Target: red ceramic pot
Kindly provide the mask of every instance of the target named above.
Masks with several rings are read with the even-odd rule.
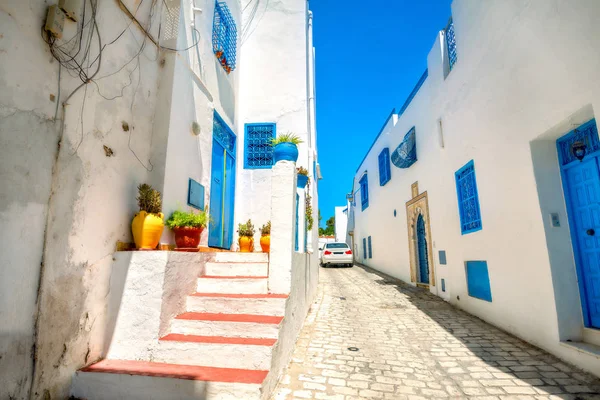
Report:
[[[200,241],[200,236],[204,228],[200,227],[176,227],[172,229],[175,235],[175,240],[177,248],[198,248]]]

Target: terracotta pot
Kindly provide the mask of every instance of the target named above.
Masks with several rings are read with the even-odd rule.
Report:
[[[197,248],[200,242],[200,237],[204,227],[175,227],[172,229],[175,235],[175,240],[177,248]]]
[[[253,250],[253,239],[254,238],[250,237],[240,236],[239,241],[240,252],[252,252]]]
[[[270,251],[270,235],[262,235],[260,241],[261,248],[264,253],[269,253]]]
[[[141,211],[136,214],[132,222],[132,232],[135,244],[138,249],[142,249],[151,250],[156,248],[160,240],[164,226],[164,216],[162,213],[156,214],[150,214],[145,211]]]

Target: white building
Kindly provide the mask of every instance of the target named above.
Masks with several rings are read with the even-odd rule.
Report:
[[[341,207],[335,207],[335,242],[346,242],[348,218],[348,206],[343,206]]]
[[[600,3],[594,0],[534,2],[454,0],[450,24],[438,34],[427,59],[427,69],[400,110],[392,112],[356,172],[353,183],[354,205],[351,209],[349,229],[354,238],[357,261],[428,290],[463,309],[590,372],[600,375],[600,263],[597,237],[600,231],[597,201],[600,194],[599,145],[596,115],[600,109],[600,12]],[[575,152],[581,157],[581,144],[587,150],[582,162],[576,159]]]
[[[318,219],[317,164],[312,16],[306,0],[284,0],[272,3],[255,0],[76,1],[75,21],[64,20],[62,39],[55,39],[43,30],[50,1],[6,2],[0,8],[0,185],[2,240],[0,286],[0,398],[68,398],[75,371],[109,355],[121,356],[114,347],[123,330],[117,317],[132,304],[145,305],[129,317],[134,318],[158,307],[161,327],[174,310],[184,311],[187,293],[179,285],[174,296],[157,280],[178,263],[199,268],[217,260],[168,252],[128,253],[114,251],[124,243],[132,243],[130,223],[136,211],[136,186],[148,182],[162,193],[164,215],[184,207],[208,208],[212,219],[202,238],[200,246],[236,250],[236,225],[251,218],[256,227],[273,220],[271,264],[276,263],[282,279],[261,281],[260,290],[284,297],[285,318],[280,327],[278,345],[263,367],[277,375],[290,356],[291,347],[315,290],[317,269],[316,246],[318,231],[306,229],[305,204],[312,205],[313,219]],[[283,162],[276,174],[268,141],[279,133],[292,131],[302,137],[297,165],[309,169],[310,186],[296,190],[295,166]],[[158,299],[141,300],[144,294],[144,282],[158,290]],[[160,244],[174,244],[172,234],[166,227]],[[151,271],[145,279],[135,281],[149,265],[164,272]],[[135,360],[151,361],[156,354],[140,353]],[[296,276],[290,265],[310,271]],[[221,362],[233,359],[218,352]],[[276,177],[278,190],[270,190]],[[256,232],[256,251],[260,235]]]

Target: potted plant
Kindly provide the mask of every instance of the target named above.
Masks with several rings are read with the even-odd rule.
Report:
[[[175,233],[175,240],[177,248],[198,248],[200,240],[200,236],[207,224],[208,217],[206,211],[201,211],[198,213],[177,210],[173,212],[165,224]]]
[[[297,175],[298,173],[297,180],[297,187],[301,189],[305,188],[308,182],[308,171],[306,168],[302,167],[298,167],[297,170]]]
[[[270,239],[271,221],[268,221],[267,223],[260,228],[261,236],[260,242],[261,248],[264,253],[269,253],[270,251]]]
[[[147,184],[140,184],[138,187],[138,195],[137,199],[140,211],[134,217],[132,223],[132,232],[135,244],[138,249],[151,250],[156,248],[160,240],[164,226],[164,216],[162,213],[162,207],[161,194],[156,190]]]
[[[303,142],[296,134],[290,133],[286,133],[280,135],[276,138],[271,141],[271,144],[274,148],[274,162],[283,161],[283,160],[296,162],[298,158],[298,150],[297,145]]]
[[[250,219],[244,224],[238,224],[239,243],[240,251],[243,252],[252,252],[254,249],[254,245],[253,238],[255,231],[255,229]]]

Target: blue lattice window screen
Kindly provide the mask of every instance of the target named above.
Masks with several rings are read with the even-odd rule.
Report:
[[[218,114],[215,110],[214,114],[213,127],[213,136],[218,142],[224,146],[226,150],[235,155],[235,148],[236,136],[233,132]]]
[[[391,177],[390,161],[389,148],[384,148],[380,153],[378,157],[379,170],[379,174],[380,186],[384,186],[388,182],[390,181]]]
[[[215,10],[213,22],[213,30],[212,39],[213,51],[223,68],[228,74],[235,69],[236,65],[237,37],[237,31],[235,22],[226,3],[217,1],[215,4]]]
[[[276,127],[274,123],[266,123],[262,124],[245,124],[245,130],[244,153],[244,167],[248,169],[262,169],[271,168],[273,164],[273,148],[271,145],[271,140],[275,138],[276,132]]]
[[[457,192],[462,234],[474,232],[482,229],[481,215],[480,210],[474,165],[473,159],[455,173]]]
[[[370,260],[372,257],[372,243],[371,236],[369,236],[368,239],[368,254]]]
[[[561,165],[565,165],[577,160],[572,151],[572,146],[575,142],[580,141],[586,145],[586,154],[590,154],[600,150],[600,142],[596,122],[594,118],[578,127],[560,139],[557,143]]]
[[[361,206],[362,206],[361,210],[365,210],[369,205],[368,190],[368,178],[367,174],[364,174],[364,175],[359,182],[360,186],[361,198]]]
[[[445,36],[447,48],[448,57],[449,65],[449,70],[452,70],[457,60],[457,54],[455,33],[452,18],[451,18],[445,30]]]

